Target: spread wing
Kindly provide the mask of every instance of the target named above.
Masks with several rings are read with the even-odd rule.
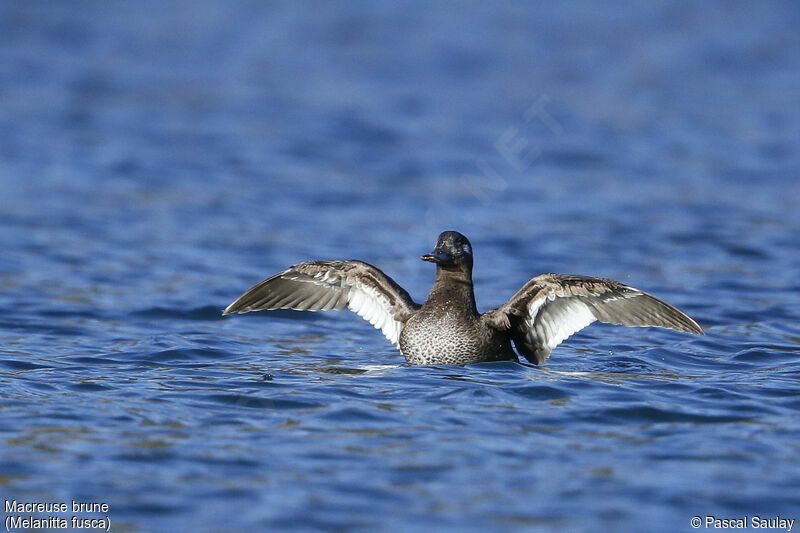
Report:
[[[702,334],[703,330],[694,320],[673,306],[640,290],[609,279],[573,275],[543,274],[533,278],[502,306],[485,314],[485,320],[496,329],[511,329],[511,335],[518,350],[531,362],[540,363],[546,360],[552,350],[568,337],[596,320],[607,323],[640,327],[651,326]]]
[[[322,310],[340,310],[346,307],[368,321],[397,346],[403,325],[413,312],[419,308],[406,291],[380,270],[373,266],[360,261],[311,261],[295,265],[257,284],[240,296],[223,311],[223,315],[263,310],[286,309],[315,311]]]

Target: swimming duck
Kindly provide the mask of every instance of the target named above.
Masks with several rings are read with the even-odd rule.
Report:
[[[417,304],[402,287],[376,267],[361,261],[310,261],[297,264],[253,286],[225,309],[223,315],[263,310],[286,309],[315,311],[349,309],[368,321],[399,349],[409,364],[436,364],[459,365],[498,360],[519,360],[518,354],[534,364],[544,363],[554,348],[571,335],[595,321],[637,327],[659,327],[703,335],[703,329],[691,318],[668,303],[642,291],[610,279],[550,273],[533,277],[502,306],[481,314],[477,310],[472,282],[473,252],[469,240],[455,230],[441,233],[432,252],[420,258],[437,265],[435,282],[424,304]]]

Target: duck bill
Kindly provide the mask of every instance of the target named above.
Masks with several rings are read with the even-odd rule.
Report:
[[[438,264],[445,263],[451,261],[452,257],[446,252],[439,248],[435,248],[431,253],[421,256],[422,260]]]

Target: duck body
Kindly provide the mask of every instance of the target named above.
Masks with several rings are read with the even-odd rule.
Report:
[[[442,364],[465,365],[478,362],[517,359],[507,333],[491,327],[484,321],[475,308],[472,285],[441,283],[433,288],[428,298],[421,308],[408,319],[400,335],[399,348],[409,364]]]
[[[270,309],[321,310],[349,308],[382,332],[401,352],[409,364],[438,364],[465,365],[484,361],[518,360],[520,356],[535,364],[543,363],[555,347],[572,334],[595,321],[639,327],[652,326],[703,334],[701,327],[685,314],[667,303],[639,290],[609,279],[576,275],[544,274],[534,277],[502,306],[482,314],[477,311],[472,280],[473,255],[471,245],[465,236],[455,231],[446,231],[441,234],[433,251],[421,258],[437,265],[435,282],[423,305],[416,304],[407,292],[376,267],[360,261],[311,261],[295,265],[259,283],[244,293],[224,310],[223,315]]]

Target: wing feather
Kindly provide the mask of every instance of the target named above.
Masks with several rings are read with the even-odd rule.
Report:
[[[393,344],[398,345],[400,333],[405,322],[419,306],[411,298],[407,292],[376,267],[360,261],[312,261],[295,265],[257,284],[240,296],[223,311],[223,315],[263,310],[287,309],[317,311],[322,310],[340,310],[346,306],[381,331]]]
[[[609,279],[574,275],[543,274],[533,278],[505,304],[499,308],[486,313],[486,322],[499,329],[511,329],[511,336],[519,352],[532,362],[541,363],[546,360],[552,350],[571,335],[595,321],[637,327],[653,326],[694,333],[704,333],[699,325],[684,313],[666,302],[637,289]]]

